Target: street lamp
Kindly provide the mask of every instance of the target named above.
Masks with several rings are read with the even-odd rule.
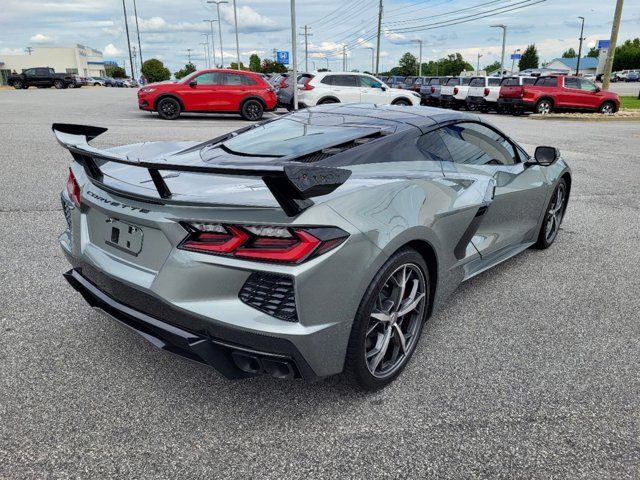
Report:
[[[514,71],[515,57],[516,53],[521,51],[521,49],[517,49],[513,51],[512,62],[511,74],[513,75]]]
[[[493,25],[490,27],[495,28],[501,28],[503,31],[502,51],[501,60],[501,69],[500,76],[503,76],[504,72],[504,64],[505,50],[506,40],[507,26],[503,24],[499,24],[497,25]]]
[[[216,4],[218,17],[217,20],[218,20],[220,47],[221,67],[224,67],[224,58],[222,42],[222,32],[220,20],[220,10],[219,8],[220,4],[226,4],[230,3],[226,0],[207,0],[207,3]]]
[[[205,44],[205,41],[199,44],[204,46],[204,48],[205,68],[207,68],[208,52],[208,51],[208,40]]]
[[[422,56],[422,40],[418,39],[412,40],[414,42],[418,42],[419,44],[419,65],[418,74],[419,78],[421,76]]]
[[[576,76],[579,75],[579,71],[581,54],[582,44],[584,39],[583,36],[585,18],[581,16],[577,17],[582,20],[579,42],[579,48],[577,60],[576,72]]]
[[[372,67],[371,72],[373,75],[374,71],[374,55],[375,49],[372,47],[364,47],[365,49],[369,49],[371,50],[372,60]]]
[[[483,55],[479,52],[478,51],[477,58],[477,64],[476,75],[479,75],[479,71],[480,59]]]
[[[237,57],[237,69],[241,71],[240,56],[239,42],[238,35],[238,28],[237,15],[236,4],[236,0],[234,0],[233,3],[234,14],[235,30],[236,43]]]
[[[327,66],[326,67],[328,71],[329,69],[329,59],[327,55],[326,54],[324,58],[326,61]]]
[[[210,24],[211,34],[210,32],[211,38],[211,51],[213,55],[213,61],[214,67],[217,67],[217,62],[215,48],[214,41],[214,37],[213,24],[216,20],[217,19],[209,20],[205,19],[204,22],[209,22]]]
[[[211,68],[209,50],[209,34],[205,33],[202,33],[202,35],[206,37],[206,57],[205,57],[207,68]]]

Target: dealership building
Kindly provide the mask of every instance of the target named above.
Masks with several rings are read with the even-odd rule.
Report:
[[[58,73],[66,73],[77,74],[81,76],[105,76],[105,64],[102,52],[86,46],[78,44],[74,47],[34,47],[30,54],[12,55],[0,55],[0,84],[6,84],[6,79],[13,71],[20,73],[28,68],[39,67],[51,67]]]

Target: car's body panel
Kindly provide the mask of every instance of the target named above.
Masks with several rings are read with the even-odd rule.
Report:
[[[518,161],[513,165],[465,165],[421,153],[420,140],[426,135],[438,135],[441,127],[459,122],[480,122],[479,117],[431,108],[381,107],[370,105],[327,105],[295,113],[290,117],[300,122],[327,122],[334,117],[349,124],[375,125],[388,132],[360,144],[334,152],[317,162],[326,168],[349,169],[350,175],[343,184],[326,195],[314,196],[313,203],[293,216],[284,211],[260,178],[178,172],[165,180],[176,196],[166,200],[153,195],[153,185],[131,166],[100,161],[106,179],[101,185],[76,161],[71,167],[81,193],[80,209],[74,206],[67,191],[62,196],[70,227],[59,240],[75,269],[68,280],[92,303],[127,324],[127,314],[118,311],[117,301],[126,304],[137,291],[149,302],[131,304],[139,313],[158,317],[158,307],[148,306],[156,301],[172,314],[167,328],[172,324],[197,338],[196,345],[210,337],[214,343],[221,339],[243,349],[257,350],[265,355],[287,355],[306,379],[342,372],[353,320],[368,286],[387,259],[408,243],[430,254],[433,300],[430,310],[437,310],[462,281],[532,245],[541,224],[545,207],[560,176],[569,172],[562,159],[548,167]],[[179,248],[188,235],[185,222],[302,228],[331,226],[349,235],[337,248],[298,264],[283,264],[189,251]],[[190,142],[145,143],[111,149],[102,156],[121,155],[153,163],[180,162],[191,165],[229,165],[232,159],[217,152],[219,140],[197,144]],[[297,321],[284,321],[242,302],[239,292],[254,273],[286,276],[294,286]],[[108,239],[113,225],[133,225],[132,244],[126,250]],[[115,301],[114,305],[101,304],[82,281],[83,277]],[[266,156],[250,159],[258,165],[279,165],[296,161]],[[93,270],[103,278],[91,280]],[[128,325],[144,334],[145,328]],[[134,292],[118,298],[123,291]],[[271,348],[264,339],[275,342]]]

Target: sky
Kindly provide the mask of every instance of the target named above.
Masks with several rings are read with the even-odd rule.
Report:
[[[496,24],[507,24],[506,56],[535,42],[543,61],[559,57],[565,49],[572,47],[577,51],[581,16],[585,17],[585,53],[598,39],[609,39],[615,0],[383,0],[384,7],[380,53],[380,72],[395,66],[403,53],[409,51],[418,57],[420,39],[423,43],[422,58],[424,62],[459,51],[474,67],[480,54],[480,67],[500,59],[502,38],[501,29],[490,27]],[[120,65],[128,55],[122,0],[1,0],[0,19],[0,55],[24,53],[25,47],[73,46],[78,43],[102,50],[105,59],[116,60]],[[296,0],[298,67],[305,68],[305,39],[302,27],[308,24],[308,69],[330,66],[333,71],[342,69],[342,45],[346,43],[348,69],[371,70],[372,54],[370,47],[374,47],[379,0]],[[205,68],[204,41],[212,42],[202,33],[210,33],[210,24],[203,20],[217,18],[216,7],[205,0],[136,0],[143,59],[159,58],[174,72],[186,63],[189,49],[193,63],[199,68]],[[238,33],[241,59],[248,64],[249,55],[256,53],[262,58],[273,58],[273,49],[291,50],[291,13],[289,0],[237,0]],[[236,58],[233,0],[220,6],[224,60],[227,65]],[[640,1],[626,1],[618,42],[640,35]],[[137,45],[133,0],[125,0],[131,43]],[[220,64],[220,45],[217,21],[214,28],[216,59]],[[465,16],[472,21],[458,23]]]

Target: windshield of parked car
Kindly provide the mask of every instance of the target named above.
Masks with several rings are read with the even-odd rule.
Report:
[[[340,115],[330,115],[304,112],[258,126],[224,142],[222,146],[225,151],[241,155],[270,156],[278,157],[302,154],[319,150],[373,134],[380,130],[380,126],[352,123]]]

